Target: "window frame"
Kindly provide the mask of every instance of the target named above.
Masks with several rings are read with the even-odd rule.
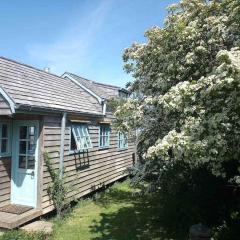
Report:
[[[118,142],[117,140],[118,144],[118,149],[120,150],[124,150],[128,149],[128,135],[122,132],[118,132]],[[125,144],[124,145],[120,143],[124,141],[125,141]]]
[[[110,147],[110,137],[111,129],[110,124],[105,124],[103,123],[99,125],[99,148],[101,149],[105,149]],[[102,143],[104,142],[100,139],[105,138],[109,139],[108,140],[106,145],[106,141],[104,141],[105,143],[105,145],[101,145],[101,141]],[[105,134],[101,134],[101,130],[102,126],[105,130]],[[106,133],[107,131],[107,135]]]
[[[11,156],[12,152],[11,146],[12,138],[12,124],[8,121],[0,121],[0,158],[3,157],[7,157]],[[6,138],[2,138],[2,125],[7,125],[7,136]],[[7,140],[7,147],[6,152],[2,153],[2,141],[3,139]]]
[[[126,101],[129,97],[129,93],[128,92],[121,89],[120,91],[119,89],[118,96],[120,99],[125,99]]]
[[[88,150],[93,148],[93,146],[89,130],[88,124],[84,123],[80,123],[76,124],[75,123],[70,125],[70,135],[69,146],[69,150],[70,154],[79,153],[88,151]],[[86,141],[87,137],[89,142],[87,144],[88,146],[84,148],[80,148],[80,146],[78,150],[78,144],[81,145],[81,144],[83,145],[86,143],[81,143],[81,139],[84,138],[85,138]],[[84,135],[82,137],[78,135],[75,134],[77,133],[73,130],[74,126],[76,128],[83,128],[84,126],[84,129],[81,129],[81,133]],[[72,137],[73,137],[76,143],[76,149],[73,149],[71,148],[72,144]],[[80,139],[78,141],[78,138],[82,138]],[[78,133],[80,133],[79,131]]]

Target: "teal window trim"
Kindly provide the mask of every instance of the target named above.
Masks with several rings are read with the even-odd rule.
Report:
[[[99,127],[99,148],[103,149],[105,148],[109,148],[110,146],[110,131],[111,133],[110,125],[106,124],[101,124]]]
[[[82,152],[86,151],[92,148],[92,143],[89,132],[88,125],[86,124],[73,124],[72,126],[71,124],[70,142],[70,154]],[[75,142],[76,147],[74,150],[72,147],[72,140],[76,141]]]
[[[119,150],[123,150],[128,148],[128,138],[127,134],[120,132],[118,132],[118,148]]]
[[[12,130],[12,124],[10,122],[6,121],[1,121],[0,124],[0,157],[6,157],[11,156],[11,142],[12,138],[11,140]],[[3,126],[6,126],[7,128],[6,132],[6,136],[3,136]],[[6,151],[3,152],[3,145],[4,141],[6,146]]]

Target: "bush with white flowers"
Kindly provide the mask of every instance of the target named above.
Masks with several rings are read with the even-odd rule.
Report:
[[[153,27],[145,33],[148,41],[144,44],[135,43],[129,48],[125,50],[123,58],[126,63],[125,70],[133,76],[134,80],[129,87],[132,92],[141,92],[140,97],[130,100],[118,108],[115,115],[117,119],[116,124],[120,129],[131,132],[138,130],[139,151],[145,163],[149,161],[155,161],[158,166],[170,167],[180,161],[188,164],[190,168],[207,167],[214,175],[222,177],[239,184],[240,166],[240,5],[238,0],[182,0],[179,4],[175,4],[169,7],[169,13],[163,28]],[[234,163],[235,169],[229,173],[227,169],[230,163]]]

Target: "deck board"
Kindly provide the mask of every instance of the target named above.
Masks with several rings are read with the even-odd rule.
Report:
[[[0,212],[0,228],[2,228],[11,229],[16,228],[40,216],[41,216],[42,212],[41,210],[33,209],[19,215],[10,213],[2,212]]]

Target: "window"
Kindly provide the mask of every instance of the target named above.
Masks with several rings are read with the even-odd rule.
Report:
[[[0,123],[0,156],[3,156],[10,155],[10,124],[8,123]]]
[[[99,146],[100,148],[104,148],[109,147],[110,135],[110,126],[106,124],[102,124],[101,126],[100,124],[99,140]]]
[[[127,99],[129,97],[129,93],[125,91],[121,90],[119,90],[119,97],[123,99]]]
[[[20,126],[19,131],[19,169],[35,169],[35,156],[37,140],[37,131],[36,126]]]
[[[126,149],[128,146],[128,139],[127,135],[121,132],[119,132],[118,135],[118,148],[121,149]]]
[[[77,125],[72,125],[71,131],[71,151],[76,151],[86,150],[92,148],[92,144],[89,133],[88,128],[89,127],[85,124],[81,124]]]

